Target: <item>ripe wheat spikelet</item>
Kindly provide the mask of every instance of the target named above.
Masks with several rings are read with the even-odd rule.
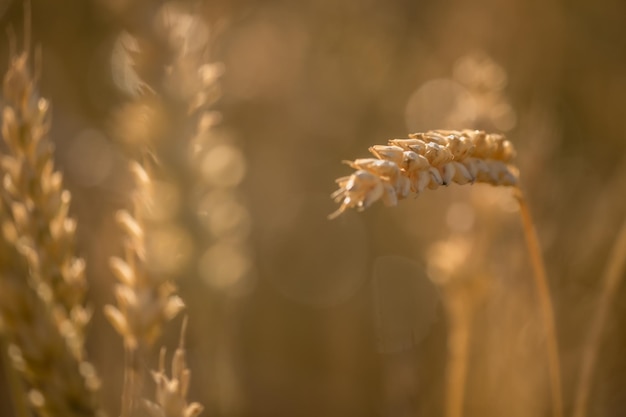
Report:
[[[68,217],[70,196],[68,191],[63,189],[62,175],[54,170],[53,146],[47,135],[50,125],[49,102],[37,94],[37,77],[31,76],[28,51],[17,55],[12,51],[8,70],[3,81],[2,136],[7,146],[7,153],[0,156],[0,173],[2,180],[0,195],[0,219],[2,226],[0,292],[0,310],[3,330],[11,343],[10,354],[13,365],[23,376],[28,386],[30,403],[41,416],[94,416],[100,413],[94,394],[99,384],[93,366],[85,360],[83,333],[90,316],[83,304],[86,286],[83,261],[74,255],[74,246],[76,222]]]
[[[424,133],[410,134],[408,139],[390,139],[387,145],[375,145],[368,149],[377,158],[365,158],[344,162],[356,170],[352,175],[336,179],[340,188],[331,195],[342,206],[328,217],[335,218],[349,208],[365,209],[378,200],[389,206],[395,206],[398,200],[408,197],[412,193],[418,194],[427,189],[434,189],[451,183],[464,184],[482,182],[494,185],[516,185],[518,178],[517,168],[509,163],[515,155],[513,145],[500,134],[488,134],[482,131],[468,130],[457,131],[449,130],[435,130]]]

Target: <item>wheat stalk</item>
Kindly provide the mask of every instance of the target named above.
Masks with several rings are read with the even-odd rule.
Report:
[[[473,319],[481,303],[485,300],[489,287],[490,281],[481,269],[477,268],[472,261],[476,259],[475,248],[480,243],[475,240],[470,240],[461,236],[452,236],[447,239],[433,244],[428,251],[428,268],[430,280],[440,288],[448,319],[449,333],[447,342],[448,346],[448,360],[446,372],[447,395],[445,417],[462,417],[463,409],[471,343],[471,332]]]
[[[2,187],[0,195],[3,247],[2,277],[0,294],[3,326],[11,344],[10,358],[28,383],[30,403],[43,415],[97,415],[99,411],[94,394],[99,384],[93,366],[85,360],[84,345],[84,328],[90,317],[90,312],[83,306],[86,287],[84,272],[85,262],[74,255],[76,221],[68,217],[70,194],[63,187],[62,175],[54,169],[53,145],[48,136],[50,121],[49,101],[39,96],[37,89],[38,76],[31,75],[29,50],[17,54],[12,43],[9,66],[3,80],[2,137],[7,146],[7,152],[0,156]]]
[[[528,205],[520,188],[518,188],[515,194],[519,204],[521,217],[526,241],[530,256],[536,291],[540,307],[539,309],[545,329],[548,359],[548,363],[553,407],[553,415],[556,417],[563,417],[562,390],[559,355],[554,314],[546,272],[544,263],[537,234]]]
[[[353,174],[337,179],[338,189],[331,196],[341,206],[328,217],[333,220],[351,207],[361,211],[381,199],[386,206],[396,206],[399,200],[428,189],[435,189],[453,183],[461,185],[478,182],[499,186],[514,186],[519,204],[523,227],[534,273],[534,281],[546,335],[548,365],[554,417],[563,417],[560,367],[553,309],[543,260],[530,212],[518,184],[519,170],[511,162],[516,153],[512,144],[503,135],[474,130],[434,130],[423,133],[410,134],[408,139],[392,139],[385,145],[375,145],[368,149],[376,157],[344,162],[356,170]],[[459,409],[460,405],[452,405],[452,409]]]
[[[124,87],[134,98],[117,116],[123,126],[119,132],[133,143],[137,143],[144,157],[131,162],[131,169],[136,182],[132,212],[122,211],[117,214],[118,223],[122,226],[126,237],[124,258],[114,257],[109,263],[119,282],[115,289],[117,306],[106,305],[105,313],[120,335],[124,338],[125,356],[124,385],[122,395],[122,417],[133,415],[139,403],[143,381],[143,374],[140,362],[146,355],[162,331],[164,324],[178,314],[184,305],[170,279],[171,271],[165,272],[163,260],[155,256],[146,244],[147,237],[158,226],[155,214],[160,204],[152,173],[157,152],[163,160],[178,157],[178,152],[171,152],[177,142],[168,140],[167,135],[173,132],[171,124],[173,120],[182,122],[175,126],[176,134],[184,134],[189,117],[210,100],[210,89],[204,87],[213,85],[217,72],[200,64],[201,53],[196,51],[192,60],[186,59],[198,40],[187,34],[198,22],[172,4],[142,4],[146,20],[152,23],[145,27],[143,17],[137,24],[134,33],[124,32],[119,37],[114,58],[115,69]],[[137,123],[131,109],[150,115],[147,122]],[[156,56],[161,56],[161,62],[151,62]],[[168,151],[159,153],[160,147],[165,147]],[[161,254],[172,258],[173,254]]]
[[[183,236],[188,249],[181,248],[180,257],[175,257],[173,251],[153,256],[149,271],[161,273],[164,269],[172,276],[182,272],[189,276],[197,271],[208,281],[227,286],[231,277],[239,278],[237,268],[210,268],[215,264],[227,264],[229,260],[224,255],[215,260],[205,261],[225,244],[205,233],[208,201],[217,185],[221,185],[219,194],[234,193],[235,181],[224,181],[229,172],[237,172],[239,159],[229,160],[229,155],[241,153],[234,147],[218,141],[211,131],[222,116],[209,109],[220,96],[218,79],[223,71],[222,64],[208,62],[211,31],[199,13],[193,13],[188,5],[178,2],[149,2],[140,6],[141,12],[127,17],[127,30],[118,37],[113,61],[117,84],[134,98],[117,116],[116,124],[122,127],[118,132],[130,143],[150,148],[154,155],[158,155],[160,172],[175,174],[160,183],[175,189],[180,201],[192,203],[178,205],[159,217],[155,211],[153,216],[124,215],[135,220],[133,230],[141,230],[142,236],[164,226],[174,226]],[[109,307],[109,317],[117,316],[118,326],[126,333],[122,310],[116,312]],[[130,262],[115,260],[118,277],[129,269]],[[244,240],[230,235],[225,241],[230,246],[239,248]],[[198,265],[191,265],[191,251],[205,252]],[[152,198],[158,209],[159,184],[155,183]],[[125,390],[123,404],[127,404],[129,395],[137,402],[140,397]],[[148,272],[143,264],[147,259],[137,259],[132,268],[140,268]],[[139,167],[135,166],[134,172],[150,172],[142,161]],[[137,123],[138,113],[148,116]],[[140,188],[145,188],[152,180],[143,182]],[[126,417],[129,406],[124,407],[122,414]],[[226,270],[219,276],[212,271]],[[174,267],[168,268],[165,261],[169,261]],[[219,225],[224,230],[224,220]],[[134,245],[144,246],[143,241]]]
[[[573,417],[585,417],[587,414],[587,409],[591,384],[598,351],[604,327],[606,321],[616,292],[623,279],[624,273],[626,266],[626,220],[622,225],[612,249],[606,268],[603,275],[603,286],[597,309],[592,321],[589,331],[582,361],[580,375],[575,398]]]

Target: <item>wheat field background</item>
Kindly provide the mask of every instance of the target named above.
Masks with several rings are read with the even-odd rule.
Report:
[[[145,221],[148,272],[172,278],[186,307],[147,345],[140,371],[148,375],[141,395],[149,399],[155,391],[148,370],[158,368],[160,346],[176,350],[184,316],[188,317],[185,347],[191,378],[188,399],[204,405],[203,416],[256,417],[438,416],[446,413],[446,375],[454,312],[470,327],[463,416],[552,416],[546,344],[518,207],[510,189],[477,184],[426,191],[391,208],[378,204],[361,213],[352,210],[331,221],[326,217],[338,208],[331,198],[336,178],[351,174],[340,161],[366,157],[370,146],[431,129],[478,129],[505,134],[516,149],[521,184],[535,221],[552,295],[560,360],[564,415],[574,415],[584,354],[598,306],[607,308],[586,409],[588,417],[626,416],[626,350],[623,272],[618,266],[611,296],[602,298],[605,270],[625,256],[614,249],[626,212],[626,3],[617,0],[559,2],[555,1],[266,0],[215,0],[169,2],[153,0],[31,0],[30,33],[33,69],[40,62],[39,94],[50,101],[54,163],[71,195],[70,215],[76,220],[76,255],[85,259],[86,303],[94,312],[86,328],[85,350],[102,383],[97,399],[108,415],[121,415],[125,341],[106,318],[105,305],[117,305],[110,257],[128,257],[130,229],[119,226],[120,210],[134,211],[135,180],[129,161],[142,162],[155,183],[156,209]],[[12,37],[23,48],[25,5],[20,1],[0,0],[0,27],[13,29],[0,42],[2,74],[9,67]],[[0,416],[17,416],[21,400],[12,394],[10,366],[7,360],[0,363]],[[154,41],[168,30],[175,34],[169,49]]]

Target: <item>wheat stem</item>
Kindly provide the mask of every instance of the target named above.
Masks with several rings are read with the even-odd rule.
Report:
[[[560,365],[553,307],[544,263],[537,234],[528,205],[520,188],[517,188],[515,195],[519,203],[521,219],[523,224],[523,228],[533,270],[533,276],[540,308],[540,312],[544,327],[547,346],[548,364],[548,369],[550,381],[554,417],[563,417],[563,410]]]
[[[122,394],[121,401],[122,399],[120,417],[129,417],[133,408],[133,400],[134,396],[132,368],[133,355],[135,351],[126,347],[125,346],[124,355],[124,366]]]
[[[448,350],[449,356],[447,366],[447,384],[446,417],[462,417],[465,391],[465,384],[467,376],[469,343],[471,331],[471,318],[466,314],[466,309],[460,309],[448,306],[448,310],[450,318],[450,327],[448,339]]]
[[[124,362],[124,383],[122,391],[122,400],[121,417],[129,417],[133,416],[137,409],[137,403],[140,398],[143,385],[143,373],[141,370],[140,362],[145,353],[142,353],[139,349],[129,346],[125,346]]]
[[[603,275],[603,286],[597,309],[588,335],[583,357],[579,382],[576,393],[573,417],[585,417],[587,414],[587,410],[592,379],[603,330],[616,291],[622,281],[626,264],[626,220],[622,225],[612,249],[606,268]]]
[[[24,385],[12,364],[8,354],[9,340],[4,335],[0,335],[0,351],[2,365],[5,371],[6,379],[12,401],[13,409],[16,417],[31,417],[26,400]]]

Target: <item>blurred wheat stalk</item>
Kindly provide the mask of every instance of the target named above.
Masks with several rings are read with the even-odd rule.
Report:
[[[411,193],[418,194],[427,189],[434,189],[453,183],[461,185],[482,182],[497,186],[514,186],[519,204],[524,231],[534,273],[535,286],[545,330],[553,410],[554,417],[563,417],[560,366],[553,309],[543,260],[538,240],[530,212],[518,184],[518,170],[511,162],[515,155],[514,146],[502,135],[472,130],[435,130],[422,133],[410,134],[408,139],[392,139],[385,145],[376,145],[368,148],[375,157],[344,161],[356,170],[353,174],[336,180],[340,188],[331,195],[341,205],[329,218],[335,218],[349,208],[364,210],[380,199],[386,206],[395,206],[400,199],[407,198]],[[462,413],[463,391],[465,382],[467,349],[469,336],[468,323],[460,322],[462,314],[458,314],[455,304],[449,303],[452,333],[451,358],[449,376],[447,408],[446,415],[450,417],[460,417]]]
[[[76,222],[68,217],[70,194],[63,188],[62,175],[54,170],[52,142],[47,138],[50,125],[49,102],[37,94],[38,75],[32,76],[27,39],[25,51],[18,54],[12,42],[9,68],[3,82],[2,135],[8,151],[0,157],[2,184],[0,194],[1,248],[0,307],[2,329],[9,341],[8,352],[13,366],[22,373],[27,386],[29,403],[41,416],[93,416],[103,414],[94,396],[100,384],[92,366],[84,357],[84,328],[91,316],[84,304],[86,281],[84,276],[85,262],[74,255]],[[143,368],[140,363],[162,331],[163,324],[174,317],[184,306],[167,274],[156,274],[146,267],[152,255],[146,247],[146,233],[150,231],[146,221],[158,205],[150,172],[153,167],[150,148],[145,144],[137,152],[143,156],[130,163],[136,182],[132,212],[123,210],[116,216],[125,233],[125,256],[111,258],[111,268],[120,283],[115,286],[117,305],[105,306],[105,314],[123,338],[126,354],[121,416],[136,415],[142,394]],[[162,366],[155,376],[158,389],[155,401],[143,401],[145,408],[153,415],[191,417],[200,413],[203,407],[197,403],[187,404],[186,398],[191,372],[186,365],[182,330],[180,347],[174,356],[173,375],[168,379]],[[145,84],[140,95],[148,94],[158,99],[155,92]],[[26,6],[26,33],[29,32],[29,10]],[[193,111],[200,103],[189,101],[189,111]],[[16,408],[25,412],[17,402]],[[176,27],[168,26],[175,33]]]
[[[131,98],[114,116],[118,135],[130,146],[133,157],[130,165],[136,186],[133,195],[133,209],[119,211],[117,219],[125,234],[125,256],[111,258],[111,268],[119,282],[116,288],[117,305],[106,306],[106,315],[124,340],[126,359],[121,416],[132,416],[141,402],[144,377],[141,362],[147,355],[168,321],[175,317],[185,305],[176,294],[174,278],[187,270],[194,244],[190,231],[180,227],[185,221],[174,222],[175,217],[190,208],[178,202],[172,206],[167,190],[183,195],[182,201],[189,201],[185,194],[191,181],[172,182],[171,174],[185,176],[189,170],[180,159],[183,144],[196,134],[202,135],[220,119],[215,113],[201,111],[215,100],[216,81],[221,73],[221,64],[206,64],[206,25],[179,3],[148,2],[142,6],[141,20],[127,20],[128,29],[119,35],[112,56],[116,82]],[[172,380],[166,379],[162,364],[157,378],[157,402],[142,402],[152,415],[195,416],[203,410],[198,403],[183,407],[189,383],[190,370],[181,368],[185,356],[181,345],[175,356]]]
[[[452,236],[447,239],[433,244],[428,251],[428,266],[431,280],[442,290],[444,306],[449,319],[447,382],[447,402],[446,417],[458,417],[462,415],[469,360],[471,341],[472,322],[478,308],[485,300],[491,284],[487,274],[474,258],[475,246],[480,246],[478,241],[461,236]]]
[[[588,334],[582,361],[580,375],[576,390],[573,417],[585,417],[587,413],[591,384],[604,327],[616,292],[623,279],[624,271],[626,267],[626,221],[624,221],[619,231],[606,265],[602,281],[602,290],[595,314]]]
[[[54,169],[53,145],[48,136],[50,125],[49,101],[39,96],[37,89],[38,75],[32,76],[29,48],[29,40],[27,34],[24,51],[17,53],[14,39],[12,39],[9,66],[3,81],[2,135],[7,151],[0,156],[2,187],[0,191],[0,220],[2,225],[0,292],[0,306],[2,329],[9,342],[9,356],[13,365],[22,375],[26,383],[29,404],[41,416],[93,416],[103,414],[94,396],[100,385],[94,369],[86,359],[84,348],[84,329],[91,315],[84,304],[86,281],[84,276],[85,262],[74,254],[76,222],[68,215],[71,194],[63,188],[62,174]],[[27,9],[25,31],[28,35],[29,14]]]

